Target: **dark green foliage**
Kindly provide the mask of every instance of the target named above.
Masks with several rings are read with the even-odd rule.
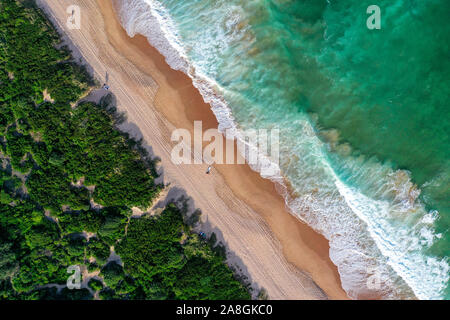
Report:
[[[220,242],[220,243],[213,247],[212,249],[215,254],[221,257],[225,260],[226,258],[226,249],[224,245]]]
[[[95,237],[90,239],[87,245],[87,257],[94,257],[97,265],[104,265],[110,255],[110,249],[108,245],[102,241]]]
[[[0,280],[0,300],[11,299],[15,299],[15,293],[11,283],[8,278],[8,280]]]
[[[121,210],[117,208],[107,208],[101,212],[106,215],[104,220],[100,226],[98,230],[98,234],[102,240],[111,246],[119,239],[122,238],[125,232],[125,226],[127,221],[127,217],[121,214]]]
[[[141,142],[130,139],[128,135],[115,129],[126,117],[116,112],[114,96],[106,95],[98,105],[93,103],[77,103],[80,97],[95,84],[84,68],[74,63],[68,49],[60,46],[60,38],[52,26],[32,1],[1,0],[0,5],[0,272],[0,299],[21,299],[74,300],[94,298],[86,288],[79,290],[60,289],[68,280],[67,268],[74,265],[85,266],[91,272],[99,269],[106,287],[98,280],[90,280],[89,285],[103,299],[224,299],[249,298],[248,292],[233,276],[219,251],[200,241],[183,221],[181,212],[171,204],[159,217],[130,220],[132,207],[148,208],[162,187],[155,184],[156,168]],[[107,264],[111,246],[115,246],[126,269],[113,261]],[[198,220],[200,212],[196,212],[187,222],[193,226]],[[51,96],[51,101],[44,101],[44,90]]]
[[[56,224],[44,218],[41,223],[32,226],[29,231],[25,234],[25,238],[27,246],[32,250],[36,248],[47,248],[54,245],[54,244],[59,238],[59,232],[58,228]]]
[[[57,297],[58,300],[91,300],[92,296],[88,289],[84,289],[86,288],[75,290],[77,289],[69,290],[68,288],[64,288],[61,292]]]
[[[131,276],[127,275],[119,284],[116,288],[116,293],[122,295],[120,296],[130,298],[143,299],[144,298],[143,294],[141,291],[141,289],[136,282]]]
[[[117,245],[117,252],[123,260],[125,271],[135,278],[145,293],[147,299],[245,299],[250,297],[242,284],[235,280],[232,273],[224,263],[223,257],[215,253],[208,244],[200,242],[197,236],[190,231],[188,226],[184,224],[181,212],[174,204],[169,204],[159,217],[146,217],[138,219],[132,219],[128,227],[128,235]]]
[[[13,200],[12,196],[8,193],[6,189],[2,188],[0,191],[0,203],[3,204],[9,204],[13,202]]]
[[[0,281],[6,280],[14,276],[18,269],[18,263],[16,260],[16,256],[13,250],[13,243],[4,242],[0,240]]]
[[[88,272],[92,273],[90,272],[93,272],[100,271],[100,267],[97,263],[93,262],[95,263],[90,263],[86,265]]]
[[[104,289],[100,291],[99,295],[100,299],[105,300],[116,300],[120,299],[120,296],[117,295],[114,290],[113,290],[109,288],[104,288]]]
[[[93,278],[89,281],[88,285],[92,290],[97,291],[98,291],[103,289],[103,285],[101,281]]]
[[[92,210],[86,210],[88,211],[69,212],[65,212],[59,215],[59,224],[62,229],[64,233],[82,233],[83,231],[95,233],[100,227],[105,220],[105,216],[100,212]]]
[[[215,233],[213,232],[210,236],[208,240],[209,245],[212,247],[214,247],[215,246],[217,241],[217,237]]]
[[[19,171],[23,172],[27,172],[32,166],[30,159],[29,152],[31,152],[31,148],[32,142],[31,136],[22,134],[16,131],[12,130],[8,130],[6,135],[7,145],[6,152],[11,158],[11,163],[14,168]]]
[[[113,261],[109,263],[101,270],[100,276],[102,276],[106,285],[109,287],[114,289],[118,284],[124,277],[124,273],[123,269],[121,265]]]
[[[175,296],[179,299],[248,299],[249,295],[245,291],[239,282],[234,279],[231,271],[224,266],[223,261],[219,258],[214,256],[210,259],[199,256],[195,256],[188,260],[182,269],[177,272],[176,277],[176,284],[173,288]]]
[[[126,268],[130,275],[134,277],[144,274],[146,277],[151,278],[155,275],[163,272],[170,273],[180,268],[183,264],[182,248],[180,242],[183,223],[181,216],[171,204],[158,219],[152,218],[132,219],[128,227],[128,232],[127,237],[120,242],[117,247],[117,252],[121,257],[125,263]]]

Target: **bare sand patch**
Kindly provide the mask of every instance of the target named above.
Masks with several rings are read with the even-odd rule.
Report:
[[[341,286],[336,266],[330,261],[328,241],[288,212],[283,199],[276,191],[275,186],[271,181],[264,179],[246,165],[215,165],[213,174],[205,175],[207,165],[176,165],[171,162],[170,153],[174,143],[169,139],[173,128],[184,128],[193,131],[193,120],[203,120],[203,129],[217,128],[217,122],[208,104],[204,103],[202,97],[185,74],[171,69],[157,50],[150,46],[143,36],[129,37],[120,25],[109,0],[39,0],[40,5],[44,6],[56,23],[65,33],[89,65],[98,80],[103,83],[107,74],[111,92],[116,96],[119,111],[126,111],[128,118],[128,128],[139,133],[144,139],[149,149],[162,160],[164,181],[185,191],[193,199],[194,205],[202,210],[203,229],[209,232],[214,231],[230,252],[228,261],[248,276],[257,294],[258,288],[265,287],[271,299],[347,299],[346,295]],[[82,26],[80,30],[69,30],[66,26],[66,8],[73,4],[80,6],[82,13]]]

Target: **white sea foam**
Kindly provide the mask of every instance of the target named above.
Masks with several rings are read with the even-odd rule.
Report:
[[[427,212],[418,200],[420,192],[411,182],[408,173],[403,171],[392,171],[388,166],[349,157],[344,163],[355,181],[359,179],[371,180],[366,183],[371,190],[357,190],[348,186],[336,173],[327,160],[324,143],[318,138],[307,118],[299,120],[299,125],[302,129],[300,142],[297,133],[291,135],[298,138],[292,146],[293,154],[281,154],[285,161],[297,160],[294,174],[285,169],[285,173],[290,179],[295,196],[282,184],[283,178],[277,174],[268,177],[280,183],[280,190],[292,212],[325,236],[330,242],[330,257],[338,267],[344,289],[350,297],[357,297],[361,294],[382,293],[386,299],[411,296],[410,288],[420,299],[438,299],[449,280],[449,262],[423,255],[423,250],[431,245],[435,239],[440,237],[433,229],[433,221],[437,218],[438,212]],[[219,130],[240,139],[240,134],[230,109],[222,95],[226,91],[212,79],[203,74],[189,58],[178,36],[177,29],[163,6],[156,0],[115,0],[122,24],[130,36],[143,34],[155,48],[165,56],[167,62],[172,68],[182,71],[191,77],[195,86],[210,105],[219,123]],[[373,291],[366,285],[373,269],[380,274],[381,288]],[[252,168],[260,172],[262,167],[274,166],[268,158],[263,163]],[[289,168],[288,164],[282,162],[281,167]],[[288,145],[294,141],[284,141]]]
[[[181,71],[188,75],[193,81],[194,86],[199,90],[205,102],[211,105],[211,108],[219,124],[218,130],[226,135],[230,139],[234,138],[238,140],[249,149],[259,154],[257,164],[251,165],[252,169],[259,172],[274,172],[271,175],[265,174],[264,177],[279,181],[283,180],[279,175],[280,170],[277,164],[273,162],[264,154],[259,153],[256,147],[246,142],[245,138],[237,128],[234,118],[230,109],[223,97],[219,92],[223,92],[226,90],[220,87],[216,82],[197,69],[189,59],[177,35],[177,30],[165,8],[158,1],[150,0],[114,0],[121,22],[128,35],[132,37],[139,33],[146,36],[150,44],[156,48],[164,57],[171,68]],[[230,23],[232,24],[237,22],[232,19]]]

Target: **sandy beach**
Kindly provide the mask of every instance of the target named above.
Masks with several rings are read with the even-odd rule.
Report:
[[[264,286],[271,299],[348,299],[342,287],[337,269],[330,259],[328,241],[321,235],[289,213],[273,182],[263,178],[246,165],[214,165],[212,174],[205,175],[207,165],[176,165],[171,162],[170,152],[175,143],[170,140],[174,128],[185,128],[193,132],[193,121],[203,121],[203,129],[216,128],[218,124],[208,104],[206,104],[188,76],[169,67],[160,53],[150,45],[144,36],[129,37],[121,26],[110,0],[39,0],[38,4],[49,14],[57,27],[63,30],[74,47],[74,55],[81,58],[101,84],[107,81],[117,100],[118,110],[126,112],[128,119],[123,128],[138,138],[142,137],[153,154],[161,158],[164,182],[170,184],[169,195],[184,193],[192,198],[194,206],[202,210],[202,229],[208,232],[215,232],[230,252],[228,261],[250,279],[256,292]],[[74,4],[81,8],[81,29],[68,29],[66,25],[67,15],[66,8]]]

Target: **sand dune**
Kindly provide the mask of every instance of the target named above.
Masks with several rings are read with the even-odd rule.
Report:
[[[204,129],[217,127],[217,122],[213,114],[187,76],[169,68],[164,59],[141,35],[130,39],[118,22],[110,0],[38,0],[39,4],[49,13],[57,26],[63,30],[76,48],[75,56],[79,55],[88,64],[98,81],[105,82],[106,74],[111,90],[116,96],[119,110],[127,112],[128,120],[126,130],[138,136],[142,135],[154,154],[161,158],[164,171],[164,182],[170,182],[172,187],[184,190],[193,199],[195,206],[203,211],[203,227],[217,233],[219,239],[225,243],[230,252],[229,262],[239,266],[254,284],[255,289],[265,287],[271,299],[347,299],[346,294],[341,287],[338,273],[328,256],[329,246],[326,239],[293,216],[287,211],[282,197],[277,194],[273,183],[260,177],[246,165],[215,165],[213,174],[205,175],[207,165],[174,165],[169,158],[174,143],[170,141],[171,131],[176,128],[193,129],[193,120],[202,120]],[[66,25],[67,16],[66,8],[74,4],[81,8],[81,30],[69,30]]]

